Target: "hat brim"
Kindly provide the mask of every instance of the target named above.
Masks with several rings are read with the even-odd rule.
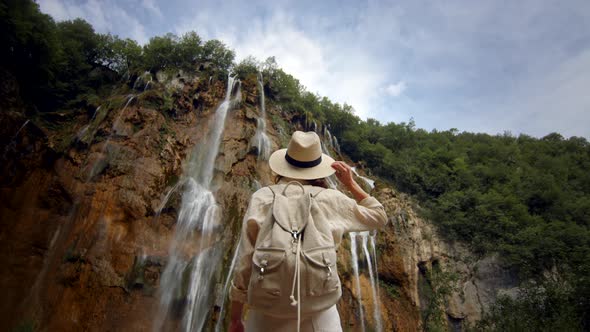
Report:
[[[288,163],[285,157],[287,150],[286,148],[275,151],[269,158],[269,165],[272,170],[279,175],[293,179],[310,180],[324,178],[329,176],[335,173],[335,170],[330,166],[335,160],[326,154],[322,154],[322,160],[320,164],[316,166],[308,168],[303,168],[294,166]]]

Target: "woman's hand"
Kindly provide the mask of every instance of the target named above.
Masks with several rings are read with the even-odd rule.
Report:
[[[353,183],[355,183],[353,176],[352,168],[345,163],[341,161],[336,161],[330,165],[330,166],[336,170],[336,176],[339,180],[346,188],[350,190],[350,189],[353,185]]]
[[[242,321],[238,319],[239,320],[232,320],[229,327],[229,332],[244,332],[244,327]]]
[[[350,166],[345,163],[341,161],[336,161],[330,165],[336,170],[336,175],[339,180],[352,194],[357,202],[361,201],[369,196],[358,184],[354,179],[352,170]]]

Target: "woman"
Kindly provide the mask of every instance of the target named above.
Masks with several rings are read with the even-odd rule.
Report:
[[[301,248],[301,243],[311,241],[312,231],[326,230],[333,247],[338,248],[344,234],[348,232],[369,230],[381,228],[386,224],[387,218],[383,206],[374,198],[369,196],[355,181],[350,167],[342,161],[336,161],[322,153],[320,138],[315,132],[305,132],[296,131],[292,136],[287,149],[282,149],[274,152],[269,159],[270,168],[281,178],[277,185],[260,189],[253,195],[244,219],[236,269],[230,292],[232,303],[230,331],[271,331],[275,332],[290,331],[342,331],[335,303],[341,295],[340,283],[336,273],[336,283],[331,283],[331,294],[325,294],[325,301],[318,304],[315,297],[301,298],[300,281],[309,282],[309,276],[297,276],[297,273],[311,273],[312,268],[296,266],[294,277],[291,270],[278,278],[278,283],[293,283],[290,299],[292,306],[297,306],[297,310],[283,306],[285,301],[278,296],[274,305],[265,307],[258,304],[252,288],[254,278],[264,279],[265,270],[257,265],[253,271],[253,257],[260,248],[259,234],[277,233],[263,230],[269,230],[269,216],[286,212],[277,211],[276,196],[283,192],[287,205],[302,197],[308,200],[309,221],[314,225],[293,234],[293,250],[280,251],[285,261],[299,260],[299,255],[306,256],[305,250]],[[346,189],[352,193],[353,199],[336,190],[322,188],[312,185],[334,173]],[[322,256],[326,263],[326,271],[328,280],[337,265],[325,260],[327,256]],[[244,328],[241,320],[244,303],[249,303],[250,307]],[[307,218],[304,213],[299,213],[298,218]],[[317,295],[312,292],[308,294],[303,295]]]

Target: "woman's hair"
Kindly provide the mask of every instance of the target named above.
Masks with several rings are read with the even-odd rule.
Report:
[[[327,189],[328,189],[328,185],[326,179],[324,178],[318,178],[320,179],[306,180],[310,185],[320,187]],[[276,184],[284,177],[280,175],[276,175],[274,179],[274,183]]]

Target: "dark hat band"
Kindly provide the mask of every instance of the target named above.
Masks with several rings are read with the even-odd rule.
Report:
[[[287,152],[287,154],[285,154],[285,158],[289,164],[296,167],[303,168],[309,168],[314,167],[320,164],[322,160],[321,154],[318,159],[310,161],[302,162],[304,161],[299,161],[290,157]]]

